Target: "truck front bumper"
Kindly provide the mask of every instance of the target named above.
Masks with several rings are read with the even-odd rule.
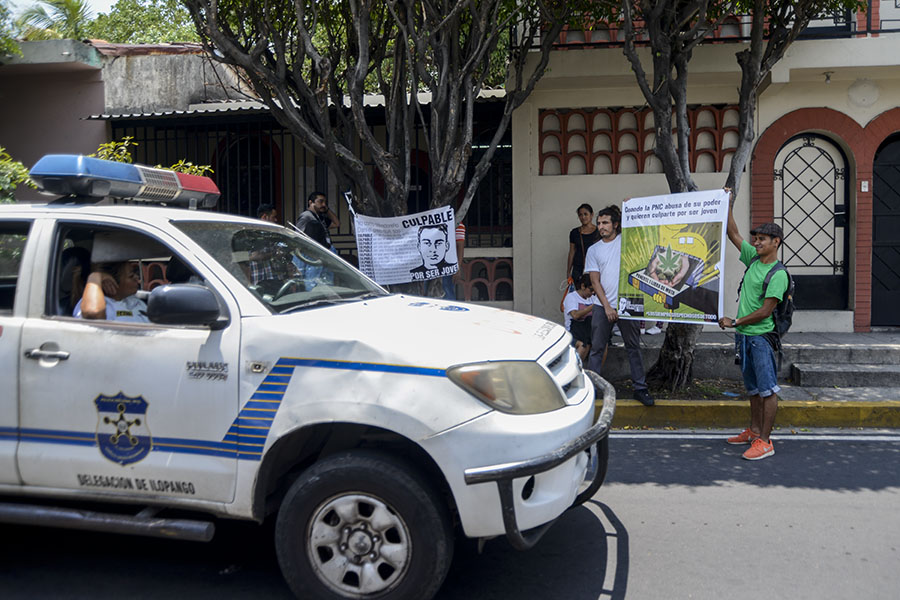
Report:
[[[464,473],[465,484],[471,485],[495,481],[498,488],[505,531],[510,544],[517,549],[524,550],[534,546],[556,519],[527,531],[520,530],[516,519],[512,480],[543,473],[560,465],[582,451],[589,451],[595,468],[589,468],[585,481],[586,488],[578,494],[570,508],[578,506],[593,496],[602,484],[605,477],[608,454],[608,435],[615,410],[615,391],[612,385],[592,371],[584,370],[594,385],[596,396],[603,395],[603,407],[594,425],[578,437],[564,444],[555,450],[541,456],[518,462],[467,469]]]

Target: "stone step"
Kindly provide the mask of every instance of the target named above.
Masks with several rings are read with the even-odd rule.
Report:
[[[890,345],[885,345],[878,347],[854,345],[838,345],[820,346],[805,344],[791,344],[786,340],[784,346],[784,360],[793,363],[836,363],[876,365],[900,365],[900,346]]]
[[[792,401],[821,402],[855,402],[863,406],[867,403],[874,406],[887,402],[900,404],[900,389],[893,387],[848,387],[832,386],[824,387],[800,386],[785,382],[779,382],[781,390],[778,394],[779,400]]]
[[[791,380],[797,385],[804,387],[825,387],[829,386],[846,387],[900,387],[900,365],[876,364],[820,363],[793,363],[791,373]]]

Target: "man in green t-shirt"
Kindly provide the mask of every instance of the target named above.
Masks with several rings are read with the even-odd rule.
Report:
[[[732,194],[729,207],[727,235],[740,252],[740,259],[747,267],[742,284],[737,318],[723,317],[718,321],[721,329],[736,328],[744,383],[750,395],[750,427],[726,441],[731,444],[752,444],[743,455],[743,459],[758,460],[774,455],[774,448],[770,436],[777,410],[777,393],[781,390],[777,383],[777,371],[775,351],[768,338],[775,332],[772,313],[788,288],[788,275],[783,269],[775,272],[770,280],[763,299],[763,285],[766,275],[778,260],[777,253],[783,239],[782,227],[774,223],[766,223],[751,229],[752,243],[742,238],[733,215],[734,198]]]

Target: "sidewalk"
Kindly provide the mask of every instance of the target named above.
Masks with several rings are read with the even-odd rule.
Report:
[[[789,333],[784,340],[784,357],[779,375],[779,409],[775,424],[782,427],[900,427],[900,331],[866,333]],[[602,375],[617,386],[617,407],[613,427],[745,427],[749,417],[749,404],[742,388],[740,369],[734,362],[732,332],[706,331],[701,334],[695,351],[694,374],[704,392],[685,397],[650,388],[657,400],[655,407],[646,407],[631,398],[627,364],[621,338],[612,338],[616,346],[611,349]],[[656,359],[665,334],[655,336],[641,335],[645,367],[648,371]],[[794,384],[799,379],[804,385]]]

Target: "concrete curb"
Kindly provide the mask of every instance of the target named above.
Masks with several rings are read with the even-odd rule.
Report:
[[[685,400],[657,400],[655,406],[647,407],[634,400],[617,399],[616,410],[612,425],[617,428],[628,427],[746,427],[749,417],[749,402],[745,400],[705,400],[701,401]],[[776,426],[813,427],[867,427],[900,428],[900,401],[801,401],[779,400]]]

